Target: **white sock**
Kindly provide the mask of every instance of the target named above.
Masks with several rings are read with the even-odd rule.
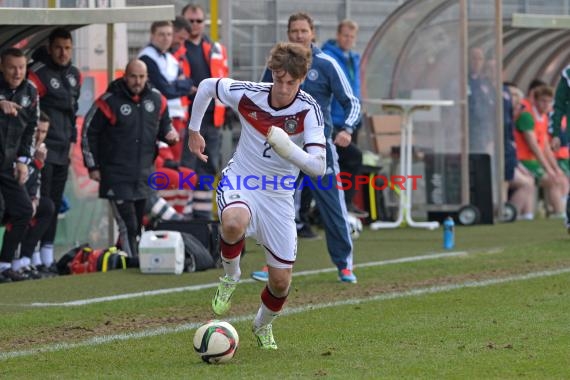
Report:
[[[150,212],[151,216],[156,217],[162,220],[170,220],[177,213],[175,209],[170,205],[167,202],[164,198],[158,198],[154,205],[152,207]]]
[[[228,259],[222,256],[222,262],[224,270],[226,275],[231,277],[234,281],[239,281],[239,280],[241,276],[240,263],[240,259],[241,255],[240,255],[235,258],[231,259]]]
[[[279,315],[279,312],[275,312],[269,309],[262,303],[261,303],[260,307],[254,320],[254,328],[258,328],[265,325],[271,324],[274,319]]]
[[[23,259],[13,259],[12,262],[12,269],[15,271],[19,271],[22,267],[26,266],[20,261]]]
[[[40,258],[40,253],[39,251],[35,251],[32,256],[32,258],[31,262],[33,266],[38,266],[42,264],[41,257]]]
[[[0,272],[4,272],[3,271],[11,268],[11,263],[7,262],[0,262]]]
[[[30,258],[26,257],[21,257],[23,258],[13,260],[12,263],[12,269],[15,271],[20,271],[22,268],[27,267],[31,264],[31,262]]]
[[[43,264],[47,267],[51,266],[54,260],[53,251],[53,244],[46,244],[42,246],[41,245],[40,252],[41,260]]]

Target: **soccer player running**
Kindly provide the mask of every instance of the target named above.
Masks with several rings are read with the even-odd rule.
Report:
[[[300,12],[289,16],[287,33],[290,42],[298,43],[312,50],[312,65],[301,88],[313,97],[319,105],[324,115],[326,146],[326,157],[327,165],[326,174],[319,183],[314,179],[310,179],[310,183],[303,181],[300,185],[309,187],[315,199],[324,226],[328,252],[332,261],[337,267],[339,280],[348,283],[356,283],[357,279],[353,271],[353,247],[348,219],[348,215],[343,191],[328,184],[336,184],[336,176],[339,172],[338,157],[335,146],[347,147],[352,142],[352,134],[360,120],[360,102],[353,94],[350,84],[337,62],[312,43],[315,37],[314,21],[308,14]],[[343,126],[337,129],[336,136],[332,138],[333,126],[330,109],[331,101],[334,97],[344,110],[345,120]],[[252,277],[257,280],[266,281],[266,271],[253,272]],[[271,81],[267,70],[263,77],[263,81]]]
[[[272,50],[267,64],[272,73],[273,83],[258,83],[211,78],[201,82],[194,101],[189,126],[189,138],[188,145],[191,152],[204,162],[209,158],[204,154],[205,142],[200,133],[202,118],[212,98],[216,97],[238,113],[242,127],[240,140],[234,155],[224,170],[217,191],[218,212],[221,223],[221,255],[225,274],[222,278],[212,302],[213,312],[218,315],[226,314],[230,307],[230,299],[240,278],[240,257],[246,236],[254,237],[264,248],[268,270],[268,282],[261,294],[261,304],[253,324],[253,331],[261,348],[268,349],[277,349],[272,330],[272,321],[279,315],[288,296],[297,245],[293,196],[295,179],[301,170],[309,176],[322,176],[325,172],[325,141],[323,116],[315,100],[299,88],[311,66],[311,51],[300,44],[279,43]]]

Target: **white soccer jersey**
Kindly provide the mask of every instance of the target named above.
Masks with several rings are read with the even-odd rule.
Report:
[[[299,175],[299,169],[273,151],[265,139],[271,125],[282,128],[296,145],[303,147],[314,145],[325,147],[324,122],[320,108],[314,99],[308,94],[300,89],[292,103],[287,106],[277,109],[270,106],[270,97],[271,83],[257,83],[242,81],[235,81],[229,78],[221,78],[216,83],[216,95],[222,102],[231,107],[238,112],[242,127],[240,139],[233,157],[228,164],[226,171],[243,179],[249,176],[251,185],[258,178],[259,189],[284,193],[289,193],[293,191],[290,186],[282,187],[282,181],[290,183]],[[277,184],[277,188],[272,184],[274,179]]]

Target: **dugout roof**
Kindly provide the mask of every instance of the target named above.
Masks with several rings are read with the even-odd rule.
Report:
[[[461,156],[461,203],[469,203],[469,168],[466,153],[487,153],[492,157],[494,201],[496,206],[503,203],[499,185],[503,177],[503,142],[502,101],[496,102],[494,123],[487,132],[492,137],[485,151],[472,151],[469,142],[468,86],[469,52],[470,47],[481,47],[485,53],[488,65],[489,76],[494,77],[496,99],[502,99],[501,81],[515,82],[524,92],[532,79],[541,78],[553,86],[557,83],[562,69],[570,63],[570,31],[569,2],[565,0],[527,0],[523,2],[516,0],[408,0],[396,9],[377,30],[369,42],[362,56],[361,77],[365,112],[376,115],[384,113],[379,106],[366,102],[366,99],[397,99],[454,100],[454,107],[442,107],[429,113],[418,114],[414,119],[414,146],[426,152],[437,154],[456,154]],[[442,168],[448,168],[444,158],[438,165]],[[493,57],[503,57],[499,61]],[[445,209],[445,199],[441,207]]]
[[[145,22],[174,19],[175,13],[173,4],[166,6],[145,6],[113,8],[0,8],[0,49],[27,41],[23,48],[28,51],[32,51],[37,47],[43,44],[51,31],[57,27],[63,27],[71,31],[92,24],[106,24],[111,25],[116,23]]]
[[[499,10],[494,0],[409,0],[394,11],[375,33],[368,44],[363,55],[363,87],[367,95],[373,98],[396,97],[404,91],[410,80],[408,66],[431,68],[425,74],[419,73],[425,80],[445,82],[460,70],[467,71],[467,51],[470,46],[482,46],[489,58],[495,56],[495,48],[499,38],[502,44],[502,65],[504,80],[516,83],[524,90],[532,79],[538,77],[553,85],[558,81],[561,70],[570,62],[570,16],[570,6],[566,0],[552,0],[545,6],[544,1],[528,0],[526,6],[515,0],[502,0]],[[498,26],[496,19],[499,11],[502,17]],[[502,32],[496,30],[497,25]]]

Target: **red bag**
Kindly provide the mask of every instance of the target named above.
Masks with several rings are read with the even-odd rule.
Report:
[[[97,271],[97,265],[99,257],[102,255],[104,250],[101,249],[95,250],[89,247],[84,247],[78,251],[69,265],[70,270],[71,274],[79,274],[95,272]]]
[[[81,246],[69,264],[68,262],[68,267],[71,274],[78,274],[91,273],[100,271],[105,272],[116,269],[126,269],[128,258],[126,253],[120,251],[115,247],[110,247],[106,249],[93,249],[88,246]],[[137,261],[136,267],[138,267],[138,263]]]

